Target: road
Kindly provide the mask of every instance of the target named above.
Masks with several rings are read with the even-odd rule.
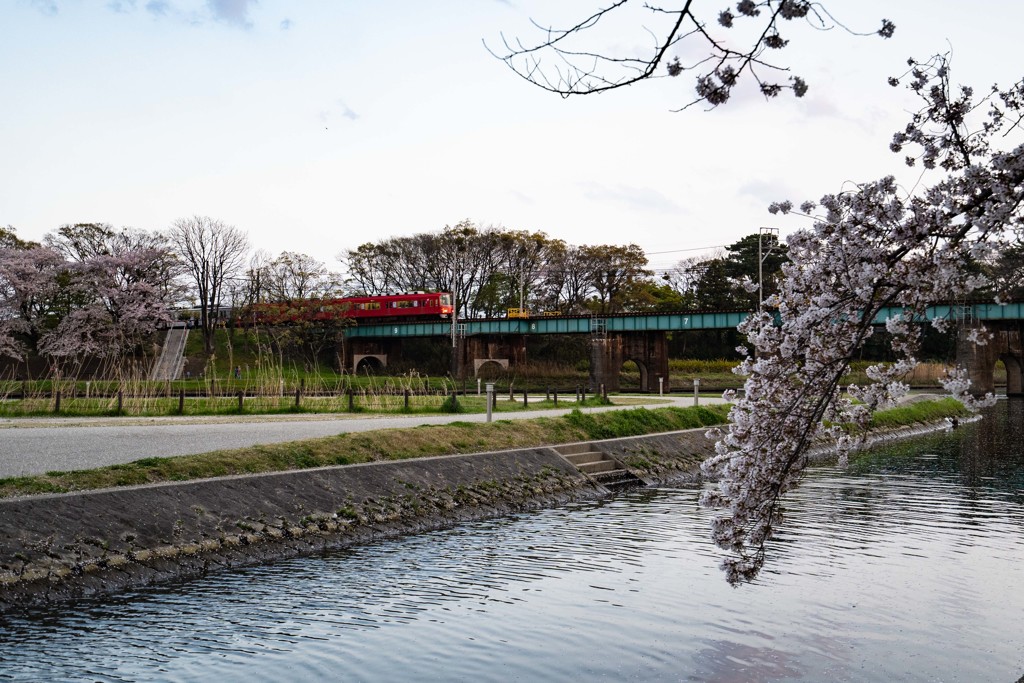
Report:
[[[358,416],[333,414],[329,415],[275,416],[120,418],[26,418],[0,419],[0,478],[91,468],[130,462],[145,457],[167,457],[336,435],[341,433],[442,424],[458,421],[485,422],[485,414],[428,415],[422,416]],[[567,414],[571,409],[498,413],[495,419],[520,419]],[[664,398],[658,405],[691,406],[693,397]],[[583,412],[596,412],[634,407],[635,405],[587,408]],[[720,403],[722,399],[701,397],[701,404]]]

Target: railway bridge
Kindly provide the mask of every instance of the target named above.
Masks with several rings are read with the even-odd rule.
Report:
[[[750,314],[745,311],[636,314],[459,320],[454,327],[448,321],[375,324],[362,324],[345,330],[345,364],[353,370],[366,360],[384,365],[400,354],[402,340],[420,337],[450,337],[454,347],[454,374],[461,378],[476,375],[482,366],[492,363],[508,368],[526,361],[528,340],[539,335],[589,335],[591,343],[590,382],[595,389],[602,385],[609,391],[619,390],[619,373],[624,361],[634,361],[640,370],[642,391],[658,392],[660,378],[668,379],[667,333],[672,332],[734,328]],[[974,387],[980,394],[994,389],[993,370],[997,361],[1002,359],[1007,371],[1007,392],[1013,395],[1024,395],[1024,301],[1006,304],[937,305],[928,308],[921,322],[937,318],[958,320],[957,363],[968,370]],[[979,345],[970,341],[970,330],[983,325],[995,335],[988,344]],[[904,309],[895,307],[881,310],[874,323],[882,326],[888,318],[901,315]]]

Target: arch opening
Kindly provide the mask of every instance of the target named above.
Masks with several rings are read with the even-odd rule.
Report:
[[[638,391],[645,391],[648,386],[648,369],[645,363],[634,358],[628,358],[624,360],[619,372],[619,379],[620,387],[625,390]]]
[[[354,356],[353,361],[353,370],[355,374],[365,373],[371,375],[381,374],[383,370],[387,367],[387,356],[384,354],[363,354]]]
[[[1004,354],[999,357],[1005,367],[1006,377],[1006,392],[1008,396],[1015,396],[1024,395],[1024,363],[1021,359],[1014,355]]]
[[[479,377],[482,379],[488,379],[500,377],[508,370],[509,364],[509,359],[476,359],[474,362],[474,377]]]

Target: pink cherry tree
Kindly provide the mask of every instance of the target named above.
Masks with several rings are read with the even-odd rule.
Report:
[[[39,341],[54,324],[56,299],[59,291],[58,277],[64,266],[64,261],[60,254],[49,248],[38,246],[24,247],[11,246],[0,248],[0,356],[23,360],[29,351],[34,350]]]
[[[77,303],[40,342],[39,349],[44,355],[61,359],[88,357],[108,359],[120,359],[137,348],[161,326],[171,321],[170,308],[173,291],[168,289],[162,274],[169,257],[166,247],[138,246],[118,253],[92,255],[79,262],[68,263],[69,295]]]
[[[800,481],[812,447],[835,447],[844,459],[876,409],[891,405],[908,390],[900,378],[913,367],[920,334],[920,317],[931,302],[961,300],[987,284],[983,266],[1010,243],[1022,240],[1022,201],[1024,197],[1024,145],[1012,146],[1024,114],[1024,80],[1005,90],[994,88],[978,98],[972,89],[951,86],[947,57],[939,56],[922,63],[911,61],[904,77],[889,79],[894,87],[904,81],[921,98],[922,106],[893,138],[891,150],[904,154],[907,165],[921,165],[934,181],[907,191],[890,176],[800,206],[799,211],[813,219],[813,227],[790,235],[782,288],[740,326],[749,341],[737,373],[746,376],[743,395],[734,403],[728,429],[714,431],[717,453],[702,466],[706,475],[719,482],[702,496],[702,504],[719,511],[711,529],[715,543],[728,552],[722,565],[731,584],[754,579],[765,561],[765,545],[782,521],[781,498]],[[898,360],[870,368],[868,386],[843,386],[842,380],[861,347],[874,332],[879,313],[894,306],[905,312],[885,321]],[[944,385],[970,408],[986,403],[970,396],[967,378],[956,371]],[[791,202],[773,204],[772,212],[792,213]],[[940,318],[931,323],[942,330],[954,323]],[[978,330],[974,338],[984,343],[985,330]]]

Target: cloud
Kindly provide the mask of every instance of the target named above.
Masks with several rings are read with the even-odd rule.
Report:
[[[44,14],[52,16],[57,14],[59,10],[56,0],[31,0],[31,5],[35,7],[39,11]]]
[[[127,13],[136,10],[136,0],[111,0],[107,5],[108,9],[116,13]]]
[[[773,180],[754,180],[741,185],[738,189],[738,196],[752,199],[757,204],[764,206],[766,210],[769,204],[779,201],[788,200],[798,203],[804,199],[803,193],[784,182],[772,179]]]
[[[584,183],[585,190],[584,196],[593,200],[614,202],[624,204],[632,209],[665,213],[680,213],[687,212],[684,208],[671,199],[657,191],[649,188],[640,188],[623,185],[609,186],[596,183]]]
[[[207,0],[207,6],[213,17],[217,20],[227,24],[243,28],[250,28],[252,24],[249,15],[250,9],[257,4],[257,0]]]
[[[359,119],[360,115],[349,107],[347,105],[344,100],[338,99],[332,108],[319,111],[319,117],[322,123],[329,123],[339,116],[348,120],[355,121]]]
[[[280,30],[285,31],[290,30],[294,26],[294,22],[290,19],[286,18],[280,22],[279,26]]]
[[[145,6],[145,10],[156,17],[160,17],[167,16],[171,10],[170,4],[165,0],[149,0]]]
[[[338,103],[342,107],[342,111],[341,115],[345,118],[355,121],[359,118],[359,114],[358,114],[342,102]]]

